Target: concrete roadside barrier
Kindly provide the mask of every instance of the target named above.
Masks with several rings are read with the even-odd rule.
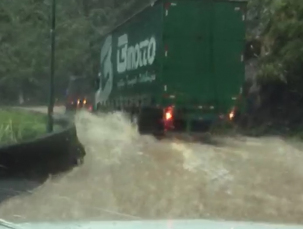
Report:
[[[14,175],[26,176],[36,174],[38,175],[53,174],[68,170],[77,164],[81,164],[85,155],[84,147],[82,146],[77,137],[77,133],[75,125],[67,118],[62,117],[55,119],[56,124],[59,124],[63,128],[50,134],[46,134],[30,141],[26,141],[15,144],[0,146],[0,176],[9,176]]]

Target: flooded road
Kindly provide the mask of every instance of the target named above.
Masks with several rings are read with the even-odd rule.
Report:
[[[176,139],[166,139],[159,141],[150,136],[140,136],[136,128],[121,114],[97,116],[82,112],[75,117],[78,135],[87,152],[84,165],[58,177],[49,178],[45,183],[34,188],[32,183],[28,184],[30,192],[23,192],[19,195],[3,200],[0,204],[0,214],[1,218],[12,221],[80,220],[149,219],[185,219],[201,218],[233,220],[245,220],[292,223],[303,223],[303,153],[300,149],[301,143],[291,143],[277,137],[256,138],[238,137],[213,137],[212,143],[200,142],[189,142]],[[0,181],[0,195],[20,186],[26,187],[24,181]]]

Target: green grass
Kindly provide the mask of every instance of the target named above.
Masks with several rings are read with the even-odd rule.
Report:
[[[46,126],[47,120],[45,115],[41,114],[35,114],[23,111],[17,110],[0,110],[0,145],[10,144],[33,139],[46,133]],[[55,126],[55,130],[59,128],[59,126]]]

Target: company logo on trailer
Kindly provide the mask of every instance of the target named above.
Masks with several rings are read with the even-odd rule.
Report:
[[[112,54],[112,37],[111,35],[106,38],[106,39],[101,49],[101,72],[99,73],[100,81],[99,89],[96,95],[96,102],[102,102],[107,101],[113,87],[113,73]]]
[[[125,34],[118,38],[117,64],[117,69],[118,73],[124,73],[125,71],[134,70],[144,66],[151,65],[152,65],[155,59],[156,55],[156,40],[153,36],[136,44],[132,46],[128,46],[128,36],[129,35]]]
[[[118,73],[122,73],[130,70],[134,70],[144,66],[153,65],[156,55],[156,40],[153,36],[132,46],[128,46],[128,35],[124,34],[118,38],[117,59],[117,69]],[[110,34],[106,39],[101,49],[101,70],[99,74],[100,82],[99,89],[96,94],[96,99],[95,97],[96,104],[101,103],[107,101],[110,95],[113,88],[113,74],[112,51],[112,43],[113,39]]]

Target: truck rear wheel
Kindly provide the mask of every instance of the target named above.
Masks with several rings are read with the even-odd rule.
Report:
[[[142,108],[138,116],[138,130],[140,134],[150,134],[158,136],[160,136],[164,134],[164,126],[162,120],[162,110],[158,109],[150,108]]]

